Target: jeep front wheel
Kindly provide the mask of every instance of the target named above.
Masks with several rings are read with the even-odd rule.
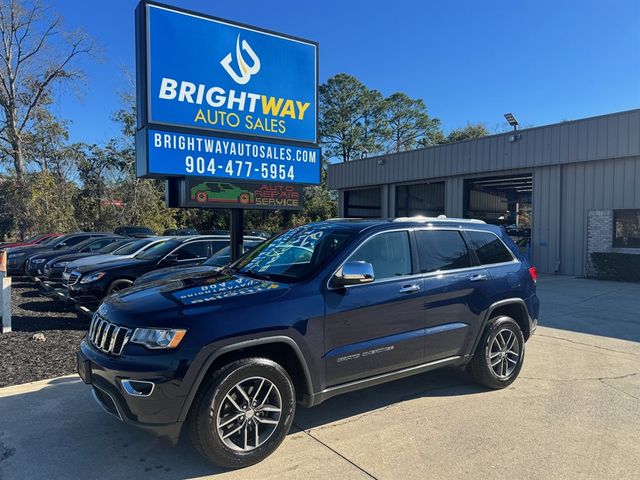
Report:
[[[489,388],[500,389],[509,386],[517,377],[522,367],[525,350],[525,341],[521,328],[515,320],[507,316],[499,316],[489,320],[472,360],[468,365],[468,369],[475,381]]]
[[[242,468],[259,462],[274,452],[284,439],[290,429],[295,411],[295,394],[293,384],[288,374],[279,364],[264,358],[249,358],[236,361],[225,366],[213,373],[202,387],[194,402],[189,418],[189,430],[192,441],[199,452],[210,461],[224,468]]]

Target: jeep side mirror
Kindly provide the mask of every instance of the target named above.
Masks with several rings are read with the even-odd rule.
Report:
[[[340,270],[336,273],[332,279],[332,284],[337,287],[370,283],[374,281],[375,277],[373,267],[370,263],[361,261],[349,261],[344,264]]]
[[[67,246],[66,243],[62,242],[64,243],[60,243],[55,246],[54,249],[61,249],[66,247]]]

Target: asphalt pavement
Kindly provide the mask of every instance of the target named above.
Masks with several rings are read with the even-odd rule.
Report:
[[[242,479],[412,479],[483,478],[492,479],[640,479],[640,284],[604,282],[556,276],[540,276],[539,293],[542,304],[541,326],[527,345],[524,367],[518,380],[506,390],[488,391],[473,384],[464,372],[453,369],[432,372],[334,398],[313,409],[299,409],[291,433],[275,454],[258,465],[239,471],[220,471],[200,458],[186,439],[175,446],[104,414],[91,398],[89,389],[75,375],[0,389],[0,480],[43,479],[135,479],[180,480],[189,478]]]

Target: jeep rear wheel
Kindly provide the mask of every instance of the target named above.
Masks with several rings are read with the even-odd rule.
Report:
[[[192,441],[199,452],[210,461],[224,468],[242,468],[259,462],[274,452],[284,439],[290,428],[295,411],[295,395],[293,383],[285,370],[278,364],[268,359],[260,358],[249,358],[236,361],[225,366],[213,373],[202,387],[194,402],[189,418],[189,430]]]
[[[505,388],[515,381],[522,367],[525,350],[524,336],[520,327],[516,321],[507,316],[499,316],[489,320],[472,360],[468,365],[468,369],[475,381],[487,387],[495,389]]]

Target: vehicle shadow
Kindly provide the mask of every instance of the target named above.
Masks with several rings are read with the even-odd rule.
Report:
[[[71,313],[68,315],[48,316],[38,317],[19,315],[12,315],[12,321],[13,325],[12,330],[15,332],[27,332],[58,331],[86,331],[89,327],[89,320]]]
[[[28,290],[20,293],[20,297],[25,298],[40,298],[42,295],[40,291],[36,290]]]
[[[17,480],[39,478],[73,479],[80,478],[120,479],[125,478],[168,480],[180,480],[219,474],[225,472],[207,462],[193,449],[185,431],[176,445],[138,428],[124,424],[101,411],[90,396],[90,389],[75,376],[50,380],[37,391],[20,391],[21,386],[0,390],[0,411],[3,419],[0,429],[0,477]],[[471,384],[468,377],[460,370],[448,369],[423,374],[333,398],[318,406],[310,409],[299,408],[289,437],[275,454],[262,463],[231,475],[240,478],[256,478],[265,470],[273,476],[282,471],[284,464],[304,464],[309,453],[300,447],[307,437],[300,431],[320,428],[340,422],[351,421],[363,415],[421,397],[454,396],[478,393],[484,390]],[[306,445],[318,446],[314,442]]]
[[[317,428],[330,424],[347,420],[401,403],[419,398],[447,396],[456,396],[480,393],[487,390],[473,383],[468,374],[459,368],[446,368],[432,371],[334,397],[315,407],[307,409],[299,408],[293,423],[302,430],[307,430]]]
[[[23,310],[40,313],[58,313],[63,312],[70,311],[70,308],[65,304],[61,302],[41,296],[39,300],[35,301],[28,301],[23,303],[19,305],[19,308]]]

